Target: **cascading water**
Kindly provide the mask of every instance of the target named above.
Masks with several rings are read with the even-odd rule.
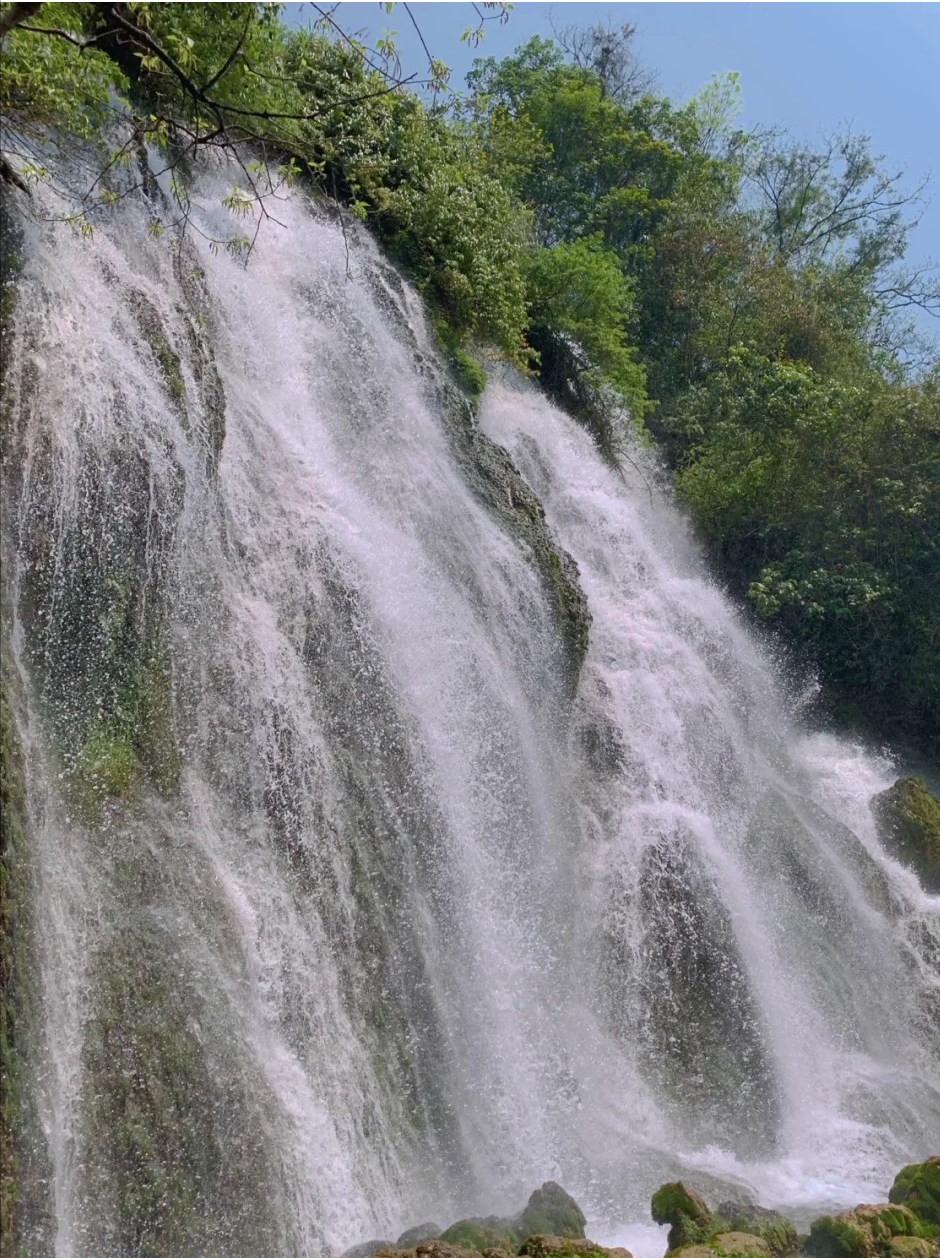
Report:
[[[133,1254],[317,1257],[418,1221],[514,1208],[549,1175],[580,1197],[601,1232],[648,1220],[649,1192],[677,1170],[753,1186],[765,1203],[806,1211],[883,1195],[898,1165],[933,1152],[940,1136],[939,904],[879,848],[867,801],[890,782],[889,765],[833,737],[801,733],[775,670],[710,581],[665,493],[605,467],[585,433],[522,383],[493,382],[476,424],[439,367],[416,299],[363,234],[348,242],[333,213],[293,197],[264,232],[248,269],[192,233],[184,245],[148,237],[146,206],[128,204],[88,242],[61,225],[26,225],[6,379],[4,544],[10,687],[27,791],[42,1018],[36,1053],[38,1246],[63,1258]],[[218,230],[224,184],[208,175],[194,192],[194,219],[209,235]],[[588,654],[578,670],[579,594],[571,554],[592,616]]]

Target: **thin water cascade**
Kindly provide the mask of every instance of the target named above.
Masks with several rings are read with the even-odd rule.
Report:
[[[6,374],[4,477],[5,665],[27,793],[41,1015],[36,1044],[36,1249],[63,1258],[122,1258],[147,1241],[180,1258],[319,1258],[425,1219],[516,1210],[541,1180],[555,1177],[583,1203],[598,1233],[647,1223],[651,1190],[676,1172],[754,1188],[763,1202],[803,1214],[883,1194],[897,1166],[932,1153],[940,1135],[940,903],[879,848],[868,800],[893,780],[892,765],[833,736],[804,733],[783,678],[708,575],[647,454],[616,475],[577,425],[521,381],[493,380],[476,419],[445,377],[417,299],[367,236],[297,194],[264,231],[248,267],[198,237],[152,240],[145,207],[127,203],[89,242],[60,224],[25,224]],[[192,191],[196,222],[210,236],[224,225],[224,179],[207,174]],[[578,658],[585,600],[591,620],[587,657]]]

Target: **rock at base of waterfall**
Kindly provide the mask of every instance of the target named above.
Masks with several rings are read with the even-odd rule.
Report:
[[[908,1240],[923,1239],[931,1255],[935,1248],[924,1235],[925,1228],[910,1209],[903,1204],[860,1205],[854,1209],[818,1219],[811,1225],[810,1234],[804,1244],[804,1252],[815,1258],[919,1258],[921,1246],[908,1246]]]
[[[663,1184],[653,1195],[651,1203],[651,1213],[655,1222],[662,1225],[669,1223],[668,1245],[670,1250],[697,1244],[707,1240],[712,1230],[712,1215],[704,1200],[694,1191],[680,1181]]]
[[[717,1207],[715,1213],[727,1226],[727,1230],[734,1233],[744,1233],[760,1238],[765,1241],[775,1258],[790,1258],[798,1252],[799,1240],[796,1229],[790,1221],[776,1211],[765,1208],[751,1202],[723,1201]]]
[[[904,1205],[924,1224],[940,1230],[940,1156],[934,1156],[921,1163],[909,1164],[899,1172],[889,1193],[889,1202]]]
[[[520,1258],[632,1258],[628,1250],[621,1248],[605,1248],[584,1237],[565,1237],[543,1234],[536,1234],[528,1237],[519,1249]]]
[[[438,1223],[426,1222],[410,1228],[403,1232],[395,1243],[394,1249],[403,1250],[413,1248],[423,1241],[439,1238],[443,1230]]]
[[[917,874],[925,890],[931,893],[940,893],[940,801],[931,794],[919,778],[912,777],[897,780],[892,787],[874,797],[871,805],[877,822],[881,840],[888,851]]]
[[[586,1217],[576,1201],[557,1183],[549,1180],[531,1194],[526,1207],[514,1222],[513,1228],[522,1238],[536,1234],[549,1235],[555,1237],[585,1237]]]

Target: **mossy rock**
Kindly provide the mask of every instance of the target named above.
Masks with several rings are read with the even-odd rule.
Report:
[[[576,1201],[557,1183],[548,1181],[532,1193],[525,1208],[513,1223],[512,1230],[522,1238],[538,1234],[564,1238],[582,1238],[585,1234],[586,1217]]]
[[[754,1204],[727,1201],[719,1204],[714,1213],[727,1225],[729,1231],[754,1235],[765,1241],[776,1258],[790,1258],[798,1252],[799,1240],[795,1226],[786,1218],[777,1212]]]
[[[940,1230],[940,1156],[928,1158],[925,1162],[908,1165],[899,1172],[889,1193],[889,1202],[904,1205],[924,1224]]]
[[[713,1220],[709,1208],[699,1195],[680,1181],[663,1184],[654,1194],[651,1203],[651,1213],[655,1222],[662,1225],[669,1223],[668,1245],[670,1250],[698,1244],[707,1240],[713,1229]]]
[[[543,1234],[535,1234],[527,1238],[518,1251],[521,1258],[632,1258],[628,1250],[621,1248],[607,1249],[584,1237],[565,1237]]]
[[[918,1237],[923,1229],[914,1215],[905,1205],[887,1204],[862,1205],[853,1210],[845,1211],[833,1216],[824,1216],[813,1223],[804,1247],[806,1253],[820,1258],[889,1258],[893,1239],[899,1237]]]
[[[881,839],[887,849],[916,873],[927,891],[935,894],[940,892],[940,803],[927,789],[919,778],[912,777],[898,780],[892,787],[876,796],[871,805],[877,822]]]
[[[890,1258],[936,1258],[938,1251],[937,1243],[921,1237],[905,1236],[892,1237],[889,1247]]]
[[[408,1229],[401,1234],[395,1243],[394,1248],[399,1249],[412,1249],[421,1242],[440,1237],[442,1229],[439,1224],[432,1222],[427,1222]]]
[[[770,1258],[771,1251],[767,1241],[752,1233],[740,1231],[729,1231],[716,1234],[710,1240],[707,1245],[720,1255],[735,1256],[735,1258]]]
[[[503,1248],[515,1253],[521,1235],[511,1229],[510,1221],[493,1216],[486,1218],[472,1218],[458,1221],[443,1232],[439,1239],[448,1244],[464,1249],[482,1252],[490,1248]]]

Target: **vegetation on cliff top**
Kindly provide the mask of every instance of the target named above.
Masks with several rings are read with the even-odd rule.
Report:
[[[153,209],[152,233],[192,231],[184,174],[190,159],[213,146],[235,153],[242,173],[226,199],[233,230],[214,244],[246,256],[285,185],[300,174],[370,223],[452,328],[451,358],[464,362],[457,337],[494,347],[516,365],[539,372],[547,387],[589,426],[609,458],[616,459],[630,428],[643,427],[660,446],[728,584],[819,673],[845,712],[936,751],[940,732],[940,364],[904,316],[914,307],[940,311],[940,286],[930,268],[912,268],[903,260],[918,200],[859,136],[844,132],[811,147],[775,131],[745,134],[736,125],[738,80],[721,77],[681,106],[651,92],[632,55],[631,30],[581,32],[561,43],[534,37],[508,59],[477,61],[466,97],[445,96],[440,62],[428,64],[429,103],[401,73],[389,38],[365,49],[324,9],[319,31],[291,30],[271,4],[78,4],[10,5],[3,12],[3,177],[21,187],[62,177],[62,156],[78,139],[98,152],[98,175],[69,216],[86,233],[117,199],[142,193],[147,178],[129,173],[142,141],[164,153],[171,202]]]

